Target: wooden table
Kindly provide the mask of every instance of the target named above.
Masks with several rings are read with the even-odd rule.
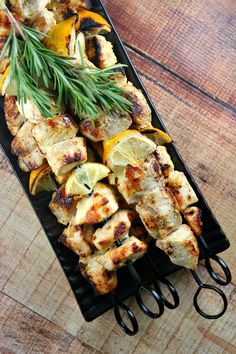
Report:
[[[9,165],[2,153],[0,157],[0,174],[1,188],[0,192],[1,260],[1,353],[172,353],[236,353],[236,288],[235,284],[236,266],[235,252],[236,242],[236,49],[236,0],[197,0],[151,0],[147,2],[139,0],[104,1],[125,44],[129,54],[171,134],[174,138],[183,157],[231,242],[231,248],[222,254],[233,272],[233,282],[224,289],[230,302],[227,313],[221,319],[212,321],[201,318],[194,310],[192,304],[192,295],[196,287],[189,272],[184,270],[169,277],[177,287],[181,300],[179,308],[173,311],[167,310],[160,320],[149,320],[140,313],[132,299],[128,302],[134,310],[140,322],[140,332],[134,337],[124,336],[114,321],[112,311],[91,323],[87,323],[83,320],[69,286],[40,226]],[[210,281],[203,266],[198,270],[205,281]],[[209,305],[214,308],[214,298],[208,297]]]

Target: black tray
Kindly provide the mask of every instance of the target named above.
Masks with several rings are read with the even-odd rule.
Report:
[[[63,269],[72,289],[81,311],[86,321],[91,321],[101,315],[113,306],[114,300],[112,295],[97,296],[90,285],[81,275],[76,268],[78,261],[78,257],[71,251],[67,249],[57,241],[63,229],[62,225],[58,224],[56,219],[49,210],[48,206],[51,196],[49,193],[41,193],[37,196],[33,197],[29,193],[28,187],[29,175],[21,171],[17,163],[17,158],[12,155],[10,146],[12,139],[5,122],[3,108],[3,99],[1,96],[0,101],[0,142],[3,150],[14,170],[17,177],[38,217],[50,243]],[[210,254],[215,254],[223,251],[229,247],[229,242],[185,165],[184,164],[174,144],[168,145],[168,151],[171,156],[176,169],[184,172],[187,178],[191,184],[199,199],[198,205],[201,209],[203,213],[203,238]],[[112,43],[119,62],[129,65],[126,71],[128,79],[138,88],[142,90],[152,110],[153,125],[158,128],[167,131],[158,113],[155,108],[127,54],[123,45],[111,21],[102,4],[99,0],[93,0],[91,10],[101,13],[111,24],[114,30],[107,37]],[[135,293],[136,286],[127,267],[118,270],[118,286],[116,292],[120,300],[124,300]],[[160,275],[165,276],[176,271],[181,268],[172,264],[164,253],[153,246],[151,251]],[[141,258],[135,263],[135,267],[140,275],[144,284],[151,284],[154,280],[153,275],[150,271],[146,261]],[[200,246],[200,258],[204,257],[204,249]]]

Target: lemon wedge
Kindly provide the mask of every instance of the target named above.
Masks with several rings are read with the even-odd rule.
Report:
[[[46,163],[39,168],[35,170],[31,171],[30,175],[29,184],[29,189],[31,194],[34,195],[38,194],[39,192],[46,191],[54,191],[56,188],[55,182],[53,180],[51,174],[51,168]]]
[[[45,46],[47,48],[59,55],[64,56],[69,56],[73,54],[74,53],[75,41],[76,34],[75,31],[75,24],[77,23],[78,19],[77,15],[75,15],[53,26],[49,32],[48,32],[46,37],[44,38],[43,43]]]
[[[104,165],[99,163],[88,162],[85,163],[75,170],[73,172],[67,181],[65,186],[66,190],[66,194],[79,195],[81,196],[88,195],[92,190],[98,181],[108,176],[110,172],[110,169]]]
[[[109,141],[104,142],[104,158],[107,162],[108,167],[114,170],[118,168],[127,166],[127,164],[136,165],[138,164],[139,160],[145,160],[150,153],[156,150],[156,144],[151,140],[144,136],[140,132],[133,130],[128,130],[123,132],[114,138]]]
[[[157,128],[154,127],[150,128],[145,128],[139,131],[141,132],[141,133],[153,141],[158,145],[162,145],[171,143],[173,140],[168,134]]]
[[[104,34],[110,32],[111,32],[111,27],[109,23],[99,14],[85,9],[80,9],[78,12],[79,17],[79,21],[76,25],[75,28],[78,32],[78,30],[86,32],[88,32],[91,34]]]

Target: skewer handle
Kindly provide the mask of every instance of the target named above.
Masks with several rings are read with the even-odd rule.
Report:
[[[114,304],[114,314],[117,322],[119,326],[120,326],[124,333],[130,336],[134,336],[138,331],[138,329],[139,329],[137,320],[133,312],[129,307],[119,300],[117,296],[113,294]],[[130,322],[131,328],[127,326],[125,322],[122,317],[121,311],[123,312]]]
[[[194,306],[196,310],[201,316],[206,318],[209,319],[216,319],[221,317],[225,313],[227,309],[228,303],[227,299],[223,291],[215,286],[207,284],[202,283],[202,282],[199,277],[195,271],[191,270],[191,274],[192,274],[194,279],[198,285],[198,288],[194,296],[193,301]],[[207,313],[201,309],[198,300],[200,292],[207,289],[214,292],[218,294],[221,299],[223,303],[223,309],[218,313],[213,315]]]

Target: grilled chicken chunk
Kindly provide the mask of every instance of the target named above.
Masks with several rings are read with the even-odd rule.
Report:
[[[146,192],[165,185],[165,181],[162,173],[161,166],[156,158],[156,154],[152,152],[144,162],[140,161],[138,166],[127,165],[125,169],[122,169],[120,173],[117,171],[117,186],[119,191],[122,195],[128,204],[136,203],[141,200],[143,200],[144,193]]]
[[[97,260],[99,256],[99,255],[96,251],[93,255],[86,257],[80,257],[80,261],[79,262],[82,275],[90,282],[94,289],[96,293],[101,295],[106,294],[110,292],[116,288],[117,284],[117,277],[116,272],[111,272],[104,268]]]
[[[20,156],[18,159],[18,163],[20,168],[25,172],[29,172],[38,168],[42,165],[45,159],[45,156],[43,155],[38,147],[37,147],[28,154],[24,156]]]
[[[202,213],[200,209],[197,207],[193,206],[185,209],[183,212],[184,217],[188,225],[189,225],[193,232],[196,237],[197,237],[201,236],[202,232],[202,218],[201,220]]]
[[[143,256],[147,249],[147,245],[142,241],[133,236],[132,236],[125,240],[124,242],[120,247],[114,248],[106,252],[105,254],[98,257],[98,262],[103,265],[106,269],[110,271],[115,270],[121,267],[125,264],[126,261],[130,260],[135,261],[139,258]]]
[[[104,184],[99,182],[94,188],[92,196],[87,196],[82,198],[77,205],[77,209],[75,219],[75,224],[81,225],[82,224],[94,224],[99,223],[103,221],[108,218],[118,210],[118,206],[115,194],[113,190],[108,186]]]
[[[160,248],[169,256],[172,263],[188,268],[193,270],[197,268],[199,255],[199,250],[196,238],[188,225],[183,224],[174,232],[169,235],[164,239],[156,241],[156,246]]]
[[[145,227],[150,235],[154,238],[164,238],[169,234],[177,229],[182,223],[182,219],[179,210],[178,204],[173,194],[168,187],[159,187],[151,191],[145,193],[142,201],[141,201],[136,205],[136,209]]]
[[[125,70],[122,66],[121,68],[117,68],[113,70],[114,74],[111,75],[110,78],[111,79],[115,80],[117,86],[122,88],[126,85],[128,81],[126,75]]]
[[[60,241],[67,247],[71,249],[73,251],[78,255],[82,257],[86,257],[92,254],[94,247],[92,243],[92,238],[94,231],[94,229],[92,225],[76,225],[72,222],[74,222],[73,217],[68,227],[65,229],[60,237]]]
[[[86,162],[87,158],[86,142],[84,138],[80,137],[76,137],[71,139],[57,143],[48,147],[46,150],[46,156],[53,173],[57,176],[66,174],[79,164]]]
[[[93,242],[97,249],[104,251],[105,250],[109,248],[115,241],[121,237],[130,229],[132,220],[134,219],[134,212],[130,210],[119,210],[118,212],[114,214],[108,222],[102,227],[97,229],[92,238]]]
[[[45,153],[47,148],[59,142],[64,141],[71,138],[73,138],[77,135],[78,128],[75,123],[71,119],[66,116],[62,115],[57,115],[56,117],[50,118],[45,119],[34,127],[33,134],[42,152]]]
[[[140,129],[147,128],[152,126],[151,122],[152,120],[151,110],[142,92],[138,89],[130,82],[129,82],[121,88],[128,92],[127,93],[126,98],[129,99],[132,104],[131,111],[131,116],[134,126],[136,129]]]
[[[172,171],[169,176],[168,179],[168,185],[169,187],[173,192],[178,202],[181,211],[185,210],[187,207],[197,202],[199,200],[198,199],[194,191],[183,172],[176,171]]]
[[[48,10],[47,8],[44,8],[41,12],[37,14],[33,21],[32,20],[31,26],[42,33],[43,33],[47,34],[50,30],[56,23],[55,16],[53,12]]]
[[[110,42],[106,40],[106,38],[100,35],[90,35],[92,36],[88,36],[86,43],[86,50],[88,58],[95,66],[101,69],[104,69],[114,65],[117,63],[117,59],[113,51],[113,47],[111,43]]]
[[[97,142],[109,139],[117,135],[123,131],[129,128],[132,123],[131,117],[128,113],[116,111],[112,111],[114,112],[108,114],[103,112],[99,115],[97,119],[96,118],[92,124],[91,119],[84,119],[80,125],[80,129],[83,135],[93,142]]]
[[[155,157],[157,161],[160,165],[161,166],[161,170],[165,178],[166,176],[166,179],[173,170],[174,172],[174,165],[169,154],[168,154],[167,150],[165,146],[157,146],[157,148],[155,152]]]
[[[19,113],[32,123],[36,124],[41,122],[45,120],[45,117],[43,117],[37,106],[32,99],[27,99],[27,100],[25,103],[16,101],[16,103]]]
[[[90,0],[51,0],[49,5],[47,6],[49,10],[52,10],[55,15],[55,20],[56,18],[57,23],[62,21],[72,16],[73,14],[78,12],[79,8],[89,8],[90,4]]]
[[[59,223],[66,225],[68,224],[74,215],[76,211],[76,207],[79,199],[79,197],[75,196],[67,195],[65,191],[65,185],[62,185],[57,191],[53,193],[51,201],[49,205],[49,207],[51,211],[56,217]]]
[[[12,12],[15,12],[22,21],[26,19],[30,19],[36,16],[36,14],[41,12],[51,1],[52,0],[9,0],[10,8]]]
[[[14,96],[8,96],[6,95],[4,99],[4,108],[6,123],[9,130],[12,135],[15,136],[18,132],[25,121],[25,118],[20,114],[19,113],[16,103],[16,97]]]
[[[22,126],[13,140],[11,144],[11,148],[12,154],[13,154],[17,156],[23,156],[27,155],[35,149],[36,149],[37,145],[37,144],[33,136],[32,131],[34,124],[28,121],[26,121]]]
[[[165,181],[161,170],[161,166],[157,160],[155,154],[150,154],[146,160],[147,161],[140,161],[138,166],[127,165],[120,173],[117,173],[117,187],[119,191],[122,195],[128,204],[138,203],[136,202],[142,201],[145,193],[154,189],[158,187],[164,187]]]

